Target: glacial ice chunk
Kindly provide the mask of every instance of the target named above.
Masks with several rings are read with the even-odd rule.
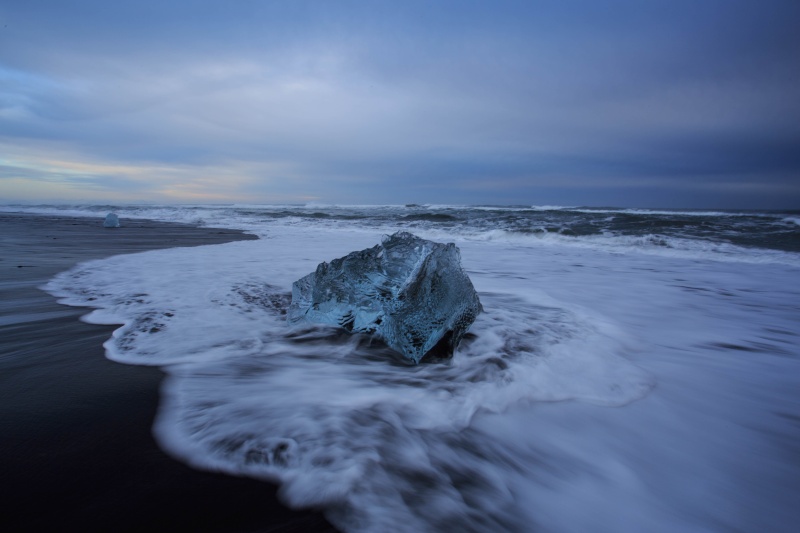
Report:
[[[384,238],[382,244],[318,265],[317,270],[293,283],[288,319],[293,322],[307,321],[341,327],[348,331],[374,334],[415,364],[428,354],[437,357],[450,357],[465,333],[483,308],[469,278],[461,266],[459,249],[453,244],[442,244],[422,239],[407,232],[399,232]]]
[[[119,228],[120,224],[118,216],[112,212],[107,215],[104,221],[103,226],[106,228]]]

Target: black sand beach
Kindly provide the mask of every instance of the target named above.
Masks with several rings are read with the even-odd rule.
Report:
[[[78,319],[89,310],[64,306],[38,288],[54,275],[84,260],[161,248],[214,244],[254,237],[236,231],[198,228],[184,225],[122,219],[122,229],[103,229],[102,219],[0,214],[0,531],[50,531],[70,529],[84,531],[335,531],[319,512],[292,512],[277,501],[274,486],[254,480],[193,470],[163,454],[154,441],[150,430],[158,404],[158,391],[163,375],[157,368],[126,366],[106,360],[101,346],[115,328],[86,324]]]

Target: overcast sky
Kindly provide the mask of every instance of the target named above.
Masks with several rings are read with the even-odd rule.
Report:
[[[0,5],[0,202],[150,202],[547,204],[599,206],[800,208],[800,0],[456,1],[147,1],[137,2],[5,0]]]

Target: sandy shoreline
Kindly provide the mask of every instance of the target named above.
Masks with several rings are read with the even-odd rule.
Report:
[[[0,529],[19,531],[63,530],[72,527],[85,531],[158,530],[229,531],[333,531],[319,512],[293,512],[276,501],[275,487],[258,481],[196,471],[166,456],[155,444],[150,430],[158,404],[158,391],[163,375],[157,368],[125,366],[106,360],[101,345],[114,328],[83,323],[77,319],[88,310],[58,305],[54,298],[38,288],[55,274],[85,260],[152,249],[222,243],[254,237],[232,230],[198,228],[187,225],[122,219],[123,229],[103,229],[101,219],[11,214],[0,214],[0,480]]]

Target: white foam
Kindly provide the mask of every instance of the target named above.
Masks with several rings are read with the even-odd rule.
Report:
[[[678,209],[672,210],[660,209],[626,208],[570,208],[571,211],[590,214],[595,213],[623,214],[644,215],[672,216],[691,217],[764,217],[771,218],[775,216],[774,214],[756,212],[752,211],[724,211],[702,210],[682,210]]]
[[[362,337],[344,336],[325,328],[289,329],[278,310],[293,281],[325,261],[380,242],[381,229],[327,226],[308,221],[288,223],[271,223],[265,239],[214,246],[155,251],[88,262],[58,276],[46,287],[68,304],[97,307],[86,319],[97,323],[125,323],[105,346],[113,360],[165,366],[169,376],[155,430],[160,443],[171,453],[195,466],[280,481],[282,498],[294,506],[323,505],[335,523],[346,531],[524,531],[618,531],[751,530],[789,531],[798,514],[791,502],[800,474],[790,443],[800,435],[790,416],[800,411],[800,325],[798,269],[792,265],[710,261],[668,255],[608,253],[595,246],[567,246],[536,239],[458,237],[463,262],[487,310],[471,328],[477,337],[466,340],[450,364],[398,366],[385,351]]]
[[[777,250],[748,248],[724,242],[664,236],[655,234],[639,235],[618,235],[609,233],[582,236],[578,237],[547,231],[523,233],[503,229],[481,230],[463,230],[457,233],[450,229],[420,228],[414,232],[429,239],[454,241],[457,243],[476,242],[492,242],[517,246],[522,246],[536,250],[560,249],[564,248],[618,254],[648,255],[660,257],[713,261],[765,264],[773,263],[800,266],[800,254]]]
[[[575,206],[571,206],[549,205],[535,205],[530,208],[537,211],[547,211],[568,210],[572,210],[579,209]]]

